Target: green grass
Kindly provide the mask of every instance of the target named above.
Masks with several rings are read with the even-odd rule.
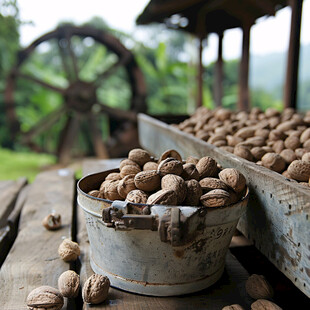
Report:
[[[15,180],[21,177],[26,177],[30,183],[35,179],[36,175],[46,167],[46,166],[56,164],[56,157],[51,155],[26,152],[16,152],[6,149],[0,148],[0,180]]]

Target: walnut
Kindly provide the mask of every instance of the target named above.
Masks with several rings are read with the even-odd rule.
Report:
[[[186,163],[191,163],[195,165],[198,163],[199,159],[199,158],[193,156],[189,156],[188,158],[187,156]]]
[[[203,193],[206,193],[212,190],[217,189],[222,189],[228,191],[228,187],[224,182],[219,179],[215,178],[207,177],[200,180],[199,183],[202,189]]]
[[[241,145],[239,145],[234,148],[234,153],[235,155],[250,161],[254,161],[252,160],[254,159],[252,154],[250,150],[246,147]]]
[[[157,170],[158,168],[158,163],[150,161],[146,163],[145,163],[143,167],[143,171],[152,170]]]
[[[151,160],[151,157],[148,151],[141,149],[137,148],[131,150],[128,155],[128,159],[129,159],[137,163],[141,167],[147,162]]]
[[[161,188],[164,190],[173,190],[177,196],[177,204],[180,205],[184,200],[186,196],[187,195],[185,182],[183,178],[179,176],[171,174],[166,174],[161,180]]]
[[[122,178],[120,174],[121,173],[114,172],[109,174],[108,174],[106,178],[105,177],[106,182],[108,180],[116,181],[114,180],[121,180]]]
[[[196,169],[198,170],[200,178],[201,179],[205,177],[212,177],[216,175],[218,170],[217,166],[217,162],[212,158],[208,156],[201,158],[196,165]]]
[[[251,152],[253,156],[257,161],[261,160],[262,156],[266,154],[266,151],[261,147],[255,147],[251,149]]]
[[[237,170],[233,168],[225,168],[219,173],[219,177],[221,181],[222,181],[230,187],[236,192],[238,193],[243,191],[246,186],[246,180],[243,174],[241,173]]]
[[[88,278],[83,287],[82,291],[82,295],[83,301],[89,304],[97,304],[101,303],[107,299],[108,293],[110,285],[110,281],[109,281],[108,277],[102,275],[96,274],[94,274]]]
[[[136,167],[140,169],[140,166],[135,162],[127,158],[127,159],[122,160],[120,163],[119,170],[121,170],[124,166],[129,165],[135,166]]]
[[[178,198],[176,194],[173,190],[159,190],[159,191],[155,193],[148,197],[147,204],[152,204],[171,205],[177,205],[177,202]]]
[[[61,215],[57,213],[52,213],[48,215],[43,219],[42,224],[47,230],[56,230],[60,228],[61,226]]]
[[[254,299],[270,299],[273,297],[274,293],[273,289],[269,282],[267,280],[263,275],[252,274],[247,280],[245,284],[246,291],[250,297],[251,296]]]
[[[285,139],[284,144],[287,149],[291,149],[294,150],[300,147],[301,144],[299,138],[295,136],[290,136]]]
[[[146,204],[147,202],[148,196],[149,198],[148,194],[141,190],[131,190],[127,195],[125,200],[129,202],[136,203]]]
[[[300,142],[303,143],[307,141],[309,138],[310,140],[310,128],[306,128],[308,129],[305,129],[302,133],[300,137]]]
[[[283,309],[274,303],[268,300],[263,299],[259,299],[257,300],[251,304],[251,310],[281,310]]]
[[[134,180],[134,181],[136,188],[145,191],[154,191],[160,188],[160,177],[159,173],[155,170],[149,170],[145,171],[142,171],[135,175]]]
[[[141,169],[135,166],[131,165],[125,165],[125,167],[124,165],[120,171],[120,174],[123,179],[126,175],[135,174],[139,173],[141,170]]]
[[[196,168],[195,164],[191,163],[187,163],[183,165],[183,171],[181,175],[181,176],[184,180],[188,180],[193,179],[199,180],[199,173],[197,169]]]
[[[285,133],[282,132],[282,131],[274,129],[270,131],[268,139],[271,141],[284,140],[286,137]]]
[[[114,181],[107,181],[107,182],[104,187],[104,190],[103,188],[105,198],[111,200],[121,200],[122,198],[119,193],[118,190],[118,186],[120,181],[118,180]]]
[[[223,308],[221,309],[224,310],[244,310],[244,308],[238,304],[234,304],[232,305],[226,306]]]
[[[279,173],[283,172],[286,166],[285,160],[278,154],[274,153],[267,153],[261,158],[263,166]]]
[[[289,164],[293,161],[297,159],[295,152],[291,149],[284,149],[280,154],[280,156],[284,159],[287,164]]]
[[[302,161],[310,162],[310,152],[306,152],[308,153],[303,154],[302,159]]]
[[[272,146],[273,151],[278,154],[280,154],[282,150],[286,149],[285,148],[285,144],[284,141],[280,140],[277,141],[276,140]]]
[[[183,171],[183,167],[182,162],[173,158],[167,158],[160,162],[160,163],[157,170],[161,177],[167,174],[172,174],[181,175]]]
[[[78,244],[79,243],[74,242],[67,238],[63,240],[58,249],[58,253],[61,258],[65,261],[68,262],[75,261],[78,257],[80,254],[80,248]]]
[[[200,198],[202,195],[202,190],[200,185],[198,181],[194,179],[190,179],[192,180],[185,181],[186,189],[187,194],[185,200],[183,201],[183,205],[188,206],[198,206],[199,204]]]
[[[215,189],[205,194],[200,197],[200,200],[203,205],[207,207],[220,207],[224,206],[229,202],[230,196],[228,192],[224,190],[220,189]]]
[[[77,297],[77,296],[79,292],[80,282],[80,278],[78,274],[74,271],[73,270],[70,270],[63,272],[58,279],[58,288],[63,297],[72,298]]]
[[[37,288],[36,288],[30,292],[26,300],[27,306],[29,310],[42,309],[59,310],[63,307],[64,303],[64,299],[60,292],[56,289],[52,287],[48,286],[42,286]]]
[[[134,180],[135,176],[134,174],[133,174],[125,176],[122,180],[121,179],[118,183],[117,188],[118,193],[122,198],[126,198],[126,197],[128,193],[136,188]]]
[[[295,160],[288,166],[287,170],[290,176],[295,180],[303,182],[308,182],[310,175],[310,162],[308,162],[300,160]]]
[[[310,151],[310,150],[309,150],[302,148],[297,148],[295,151],[295,153],[297,157],[297,159],[301,159],[304,154]]]
[[[159,163],[164,160],[168,158],[172,158],[176,159],[181,162],[182,162],[182,158],[180,154],[175,150],[171,149],[173,150],[168,150],[163,153],[160,157],[158,161]]]
[[[88,195],[90,195],[94,197],[103,199],[105,198],[104,196],[104,192],[99,190],[93,190],[89,192],[88,191]]]
[[[239,138],[245,139],[251,137],[253,137],[256,129],[253,127],[244,127],[240,129],[235,133],[236,138],[237,137],[241,137]]]

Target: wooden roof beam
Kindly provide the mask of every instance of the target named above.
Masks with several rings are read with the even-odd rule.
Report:
[[[261,10],[264,14],[273,15],[275,15],[275,8],[274,3],[268,0],[247,0],[257,8]]]

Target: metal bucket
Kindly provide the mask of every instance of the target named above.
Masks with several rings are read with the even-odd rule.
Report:
[[[246,210],[248,199],[248,191],[242,200],[237,203],[228,206],[217,208],[194,207],[182,206],[177,207],[158,205],[151,206],[147,205],[127,203],[123,201],[113,201],[96,198],[87,194],[91,190],[98,188],[108,174],[119,170],[115,169],[86,176],[78,182],[78,204],[84,211],[90,246],[90,263],[94,272],[108,277],[113,287],[140,294],[158,296],[170,296],[191,293],[207,288],[218,281],[224,271],[226,254],[239,219]]]

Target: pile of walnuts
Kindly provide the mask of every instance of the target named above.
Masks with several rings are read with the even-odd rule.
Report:
[[[201,107],[189,118],[177,125],[175,123],[173,126],[185,132],[245,159],[256,163],[260,165],[282,174],[286,177],[295,180],[308,187],[309,187],[310,168],[310,110],[304,115],[296,113],[294,109],[288,108],[281,113],[273,108],[269,108],[264,112],[257,108],[252,108],[250,112],[233,112],[227,109],[221,108],[211,110]]]
[[[152,205],[157,204],[166,205],[220,207],[238,202],[245,195],[246,189],[246,181],[244,176],[240,172],[235,169],[231,168],[222,169],[213,158],[207,156],[199,159],[191,156],[184,162],[178,152],[174,150],[167,150],[160,156],[159,160],[155,160],[146,150],[140,149],[133,149],[129,153],[127,158],[120,162],[119,172],[110,173],[101,184],[99,189],[92,190],[87,194],[100,198],[111,200],[123,200],[134,203],[148,204]]]

